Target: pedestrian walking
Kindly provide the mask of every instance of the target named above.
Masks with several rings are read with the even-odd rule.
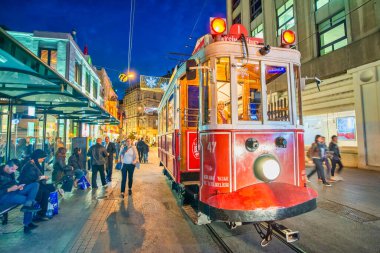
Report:
[[[142,150],[143,154],[143,163],[148,163],[148,158],[149,148],[149,144],[147,142],[143,142],[143,146]]]
[[[343,167],[343,165],[341,161],[341,156],[340,151],[338,145],[338,139],[336,135],[334,135],[331,137],[331,141],[329,145],[329,149],[333,154],[332,153],[331,163],[332,161],[331,178],[332,180],[336,180],[335,177],[335,172],[336,166],[338,163],[339,167],[338,172],[339,173],[342,171]]]
[[[325,156],[326,150],[325,146],[323,144],[323,140],[321,135],[316,135],[315,137],[315,141],[311,146],[309,151],[308,152],[313,161],[315,165],[315,167],[307,176],[308,180],[316,171],[318,175],[318,176],[322,181],[325,186],[332,186],[326,180],[322,163],[323,161],[323,157]]]
[[[322,138],[322,144],[325,151],[326,149],[326,151],[322,159],[322,164],[324,163],[326,167],[326,172],[325,177],[327,178],[331,178],[331,167],[328,157],[328,149],[326,143],[325,137],[323,135]]]
[[[138,155],[136,147],[132,145],[132,143],[131,139],[127,139],[126,142],[126,146],[121,150],[120,155],[119,162],[123,163],[122,164],[122,168],[121,170],[122,174],[121,191],[121,197],[124,198],[124,196],[126,185],[126,180],[128,175],[128,194],[131,195],[132,193],[133,175],[135,168],[135,167],[138,162]]]
[[[115,143],[111,142],[110,141],[109,136],[105,137],[105,146],[107,153],[108,157],[107,155],[106,169],[107,173],[106,180],[109,182],[113,181],[112,180],[113,163],[115,152],[116,154],[116,148]]]
[[[94,189],[98,188],[97,183],[97,174],[99,171],[101,179],[101,180],[103,187],[106,187],[107,185],[105,177],[105,166],[106,162],[107,154],[106,148],[102,145],[101,146],[102,140],[101,138],[97,138],[96,141],[95,145],[91,146],[87,153],[87,156],[91,158],[92,172],[92,188]]]
[[[138,153],[139,162],[141,163],[143,162],[144,146],[146,145],[142,137],[137,143],[136,145]]]

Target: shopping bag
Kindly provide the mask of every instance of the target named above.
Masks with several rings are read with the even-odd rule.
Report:
[[[78,181],[78,188],[84,190],[91,186],[86,177],[84,176],[82,176]]]
[[[118,162],[115,167],[116,170],[121,170],[122,168],[122,163],[120,162]]]
[[[56,191],[52,192],[51,192],[49,196],[48,213],[52,212],[50,213],[53,215],[59,214],[58,213],[59,206],[58,199],[58,192]]]

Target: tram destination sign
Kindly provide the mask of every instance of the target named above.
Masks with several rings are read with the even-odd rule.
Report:
[[[262,45],[264,44],[264,40],[261,38],[250,37],[246,37],[246,40],[248,44],[258,45]],[[224,36],[223,36],[219,39],[222,41],[236,42],[241,41],[240,37],[239,37],[235,35],[226,35]]]

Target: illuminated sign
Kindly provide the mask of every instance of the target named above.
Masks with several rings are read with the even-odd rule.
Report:
[[[269,68],[268,66],[267,73],[270,74],[281,74],[286,72],[286,67],[271,67]]]
[[[140,86],[141,88],[158,89],[166,90],[169,84],[169,78],[162,77],[150,76],[140,75]]]

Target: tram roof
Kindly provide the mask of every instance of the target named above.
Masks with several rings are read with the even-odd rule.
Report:
[[[189,59],[199,59],[203,62],[206,58],[213,57],[220,57],[227,56],[246,59],[243,54],[242,49],[242,44],[240,41],[236,42],[226,41],[213,41],[209,37],[211,36],[205,35],[199,39],[205,39],[206,43],[203,44],[203,46],[198,48],[195,52]],[[270,53],[264,56],[260,55],[259,50],[264,46],[262,45],[248,44],[248,58],[249,60],[258,61],[278,62],[287,63],[300,64],[300,59],[301,55],[299,51],[293,49],[278,47],[271,47]],[[174,71],[170,79],[168,88],[165,92],[158,108],[158,110],[161,110],[164,104],[172,93],[178,79],[183,76],[186,72],[186,65],[187,64],[183,63],[176,66]]]
[[[60,117],[66,116],[76,120],[84,120],[88,116],[96,115],[97,117],[92,119],[92,122],[103,122],[108,121],[117,124],[119,121],[107,112],[94,100],[82,92],[80,88],[70,82],[49,66],[43,62],[29,50],[11,36],[4,30],[0,27],[0,97],[12,100],[13,105],[24,105],[36,107],[36,113],[41,113],[56,114]]]

